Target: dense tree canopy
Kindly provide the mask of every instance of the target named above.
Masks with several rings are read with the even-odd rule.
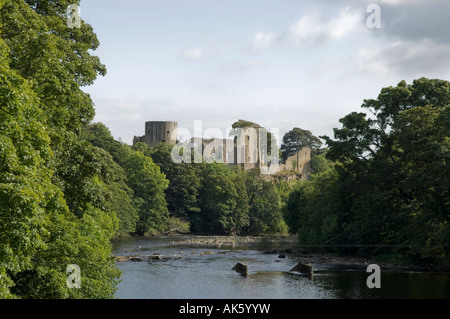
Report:
[[[348,247],[340,251],[368,254],[384,254],[434,264],[448,263],[450,236],[449,167],[450,145],[449,125],[450,83],[446,81],[421,78],[408,85],[403,81],[396,86],[382,89],[377,99],[365,100],[362,106],[374,115],[369,117],[363,112],[353,112],[341,119],[342,127],[334,129],[335,139],[324,136],[330,149],[326,156],[338,164],[321,174],[292,193],[286,206],[285,216],[289,226],[298,232],[301,242],[321,245],[332,244],[336,247]],[[310,224],[314,219],[318,222]]]
[[[198,213],[200,209],[198,201],[199,191],[201,183],[200,172],[200,167],[197,165],[193,165],[185,163],[181,163],[177,164],[172,161],[171,154],[172,146],[162,143],[161,143],[146,151],[145,150],[145,146],[141,144],[144,153],[149,155],[161,169],[169,181],[169,185],[166,194],[166,198],[169,212],[174,216],[181,218],[187,218],[193,213]]]
[[[280,152],[281,150],[281,159],[284,163],[287,158],[295,154],[304,147],[310,147],[313,153],[317,151],[321,147],[322,143],[319,138],[313,135],[310,131],[295,127],[283,136]]]
[[[3,3],[0,12],[0,298],[113,298],[120,275],[111,255],[111,238],[133,234],[162,234],[172,230],[173,220],[188,224],[192,234],[261,235],[286,232],[286,223],[292,233],[297,233],[300,245],[338,252],[366,255],[381,255],[438,265],[449,263],[450,235],[450,82],[420,78],[409,84],[403,81],[394,87],[383,88],[376,99],[365,100],[362,107],[371,113],[353,112],[339,120],[343,127],[334,129],[334,139],[324,136],[329,149],[320,151],[321,141],[308,131],[296,127],[283,137],[283,160],[307,145],[314,151],[311,180],[288,183],[265,180],[258,170],[247,171],[217,163],[174,163],[171,158],[172,146],[162,144],[152,147],[139,143],[132,147],[115,140],[105,125],[92,122],[94,109],[90,96],[82,91],[82,87],[93,83],[98,75],[106,75],[106,68],[92,52],[100,44],[91,27],[82,21],[80,28],[68,28],[66,11],[69,4],[79,4],[78,0],[11,0]],[[67,285],[67,266],[74,264],[81,268],[82,286],[74,289]],[[260,126],[252,122],[240,120],[233,124],[234,129]]]
[[[6,2],[0,10],[1,36],[1,102],[0,121],[2,128],[0,136],[0,155],[2,168],[0,172],[0,225],[0,272],[2,276],[0,291],[1,297],[40,298],[108,298],[113,296],[120,273],[111,258],[110,240],[117,230],[117,217],[107,204],[107,187],[102,177],[101,154],[90,144],[79,140],[77,134],[82,126],[93,118],[94,110],[90,98],[79,87],[93,83],[98,74],[105,74],[104,66],[89,51],[97,47],[98,41],[90,26],[83,23],[81,29],[70,29],[65,25],[67,1],[31,1],[15,0]],[[69,264],[78,264],[83,274],[81,289],[70,289],[66,284],[67,276],[66,269]]]
[[[144,234],[154,234],[164,232],[167,227],[168,212],[165,192],[169,182],[158,165],[154,163],[150,155],[150,149],[144,144],[138,144],[134,148],[115,140],[106,126],[101,123],[93,123],[86,126],[81,135],[83,139],[104,150],[109,158],[104,159],[110,161],[106,165],[108,175],[106,181],[112,196],[110,203],[119,217],[119,234],[135,233]]]

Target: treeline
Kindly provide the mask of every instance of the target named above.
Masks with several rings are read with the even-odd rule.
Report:
[[[119,218],[119,226],[118,235],[127,235],[131,234],[146,235],[185,232],[197,234],[242,235],[259,235],[272,233],[284,233],[288,231],[281,214],[281,200],[278,190],[272,182],[264,180],[258,170],[246,171],[221,164],[174,163],[171,157],[172,146],[162,143],[151,148],[141,142],[133,147],[115,140],[106,126],[101,123],[87,125],[81,137],[93,145],[101,149],[104,155],[105,173],[111,177],[107,183],[111,196],[111,203]]]
[[[69,4],[79,4],[78,0],[64,1],[14,0],[0,3],[0,298],[113,298],[121,274],[112,258],[111,239],[124,234],[162,234],[177,230],[206,234],[263,234],[285,231],[286,227],[282,220],[280,198],[273,185],[263,180],[257,172],[242,172],[220,164],[202,165],[174,165],[168,159],[169,149],[163,145],[151,149],[142,144],[131,147],[113,140],[107,128],[99,124],[91,124],[95,113],[91,98],[81,87],[93,84],[98,75],[106,75],[106,67],[92,53],[100,44],[91,26],[81,21],[81,28],[69,28],[67,24],[67,8]],[[69,277],[67,270],[69,265],[77,265],[81,272],[81,287],[73,288],[67,284]]]
[[[342,127],[334,129],[334,139],[323,136],[327,143],[326,160],[317,158],[315,164],[321,166],[310,181],[301,182],[289,196],[284,211],[286,222],[299,236],[299,244],[307,250],[326,251],[365,256],[375,256],[401,262],[418,262],[430,265],[450,265],[450,106],[450,82],[420,78],[408,84],[403,81],[396,86],[382,89],[377,99],[365,100],[362,106],[370,115],[363,112],[352,112],[340,120]]]
[[[0,72],[0,298],[113,298],[120,275],[111,255],[111,238],[128,234],[159,234],[190,231],[197,234],[256,235],[287,232],[287,227],[299,236],[299,244],[308,248],[364,255],[378,255],[437,264],[448,263],[450,242],[450,108],[450,83],[442,80],[418,79],[410,85],[404,83],[383,89],[377,99],[364,101],[363,107],[372,115],[354,112],[341,119],[342,128],[335,130],[335,138],[322,137],[328,144],[327,150],[319,149],[320,143],[307,131],[296,129],[283,140],[284,157],[302,146],[313,146],[312,175],[311,181],[300,181],[293,191],[290,184],[268,182],[256,171],[244,171],[221,164],[174,164],[170,157],[170,146],[161,144],[151,148],[141,143],[132,147],[114,140],[106,127],[99,123],[91,125],[95,113],[91,98],[81,88],[93,83],[98,75],[106,75],[106,68],[92,52],[100,45],[92,27],[82,21],[80,28],[68,28],[66,11],[69,4],[79,4],[78,0],[64,1],[13,0],[0,2]],[[68,285],[67,265],[79,265],[82,277],[81,288],[71,289]]]

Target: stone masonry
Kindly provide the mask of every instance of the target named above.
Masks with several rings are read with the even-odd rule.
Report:
[[[203,158],[210,158],[217,162],[235,166],[239,166],[246,170],[267,167],[266,149],[266,145],[260,146],[259,131],[256,129],[242,128],[239,134],[232,139],[207,139],[195,137],[191,139],[191,146],[194,151],[203,155]],[[151,121],[145,123],[145,135],[140,137],[134,137],[133,141],[133,145],[141,141],[151,147],[159,143],[166,143],[170,145],[177,145],[176,133],[178,125],[175,121]],[[270,174],[276,174],[282,172],[295,172],[297,177],[298,173],[301,179],[309,179],[310,173],[311,149],[305,146],[295,154],[289,157],[284,164],[279,164],[277,171]]]

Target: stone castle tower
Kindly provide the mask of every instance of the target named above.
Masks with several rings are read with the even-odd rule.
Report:
[[[145,135],[140,137],[134,137],[133,141],[133,145],[139,142],[145,143],[151,147],[162,142],[172,145],[175,145],[177,141],[176,135],[172,136],[172,133],[176,132],[178,125],[178,123],[174,121],[150,121],[145,123]]]
[[[267,165],[263,153],[263,145],[259,145],[259,131],[251,127],[244,127],[238,137],[236,135],[234,139],[222,139],[220,144],[214,145],[214,139],[208,139],[192,137],[190,146],[197,150],[199,143],[202,148],[202,156],[210,157],[214,152],[214,157],[218,156],[218,162],[239,166],[246,170],[257,168],[262,168]],[[145,135],[140,137],[135,136],[133,140],[133,145],[140,142],[144,143],[151,147],[160,143],[164,143],[175,146],[178,142],[176,132],[178,125],[176,121],[150,121],[145,123]],[[311,156],[311,149],[305,146],[295,154],[289,157],[284,164],[279,164],[278,171],[294,171],[301,174],[301,179],[305,179],[309,178],[311,170],[310,166]]]

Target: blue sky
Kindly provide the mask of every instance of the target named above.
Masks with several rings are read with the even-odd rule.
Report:
[[[81,0],[81,18],[92,25],[100,41],[100,48],[94,52],[107,67],[109,73],[84,90],[90,94],[95,104],[96,112],[95,121],[106,123],[114,137],[131,144],[134,135],[143,135],[144,121],[159,120],[178,121],[179,126],[193,130],[194,120],[203,120],[203,130],[213,126],[224,131],[239,119],[254,121],[269,129],[277,127],[282,135],[294,127],[310,130],[315,135],[333,135],[333,127],[340,127],[339,119],[352,111],[361,111],[360,106],[365,98],[376,98],[381,89],[405,80],[409,83],[420,76],[450,80],[450,24],[446,16],[450,9],[450,4],[443,0],[383,0],[379,1],[335,0],[302,1],[298,0],[149,0]],[[368,28],[366,22],[371,13],[366,10],[372,2],[380,7],[381,28]]]

